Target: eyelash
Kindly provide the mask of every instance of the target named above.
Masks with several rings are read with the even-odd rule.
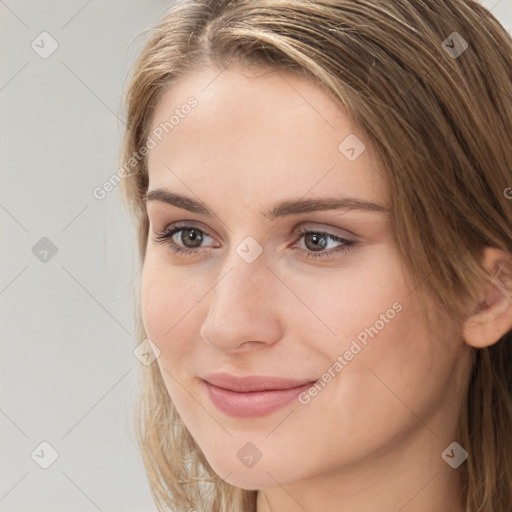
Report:
[[[332,240],[342,243],[341,247],[325,252],[317,252],[299,248],[293,248],[303,253],[307,253],[305,258],[320,259],[325,259],[333,257],[338,253],[347,253],[357,246],[358,242],[339,237],[326,232],[310,230],[301,227],[297,234],[300,235],[295,242],[297,242],[306,234],[317,234],[324,235]],[[181,247],[170,241],[175,234],[186,229],[192,229],[202,234],[212,237],[207,233],[196,226],[192,224],[183,224],[177,223],[167,227],[153,239],[154,241],[166,245],[173,253],[185,256],[205,252],[198,249],[190,249]]]

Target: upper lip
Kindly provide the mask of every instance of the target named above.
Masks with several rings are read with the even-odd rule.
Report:
[[[285,378],[270,376],[263,376],[259,375],[238,377],[225,373],[217,373],[205,376],[203,379],[212,385],[226,389],[239,392],[244,392],[268,390],[276,390],[289,389],[315,382],[315,380],[307,379],[299,379]]]

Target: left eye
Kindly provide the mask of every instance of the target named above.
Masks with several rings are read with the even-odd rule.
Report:
[[[357,246],[359,242],[334,235],[326,232],[309,230],[302,228],[298,232],[299,235],[298,240],[304,239],[304,244],[306,245],[306,249],[298,248],[294,248],[304,254],[306,258],[310,258],[317,259],[324,258],[324,259],[333,257],[337,255],[345,254]],[[328,239],[338,244],[335,248],[328,251],[324,251],[328,244]],[[313,246],[313,249],[308,248]]]
[[[296,247],[292,249],[298,250],[305,254],[305,258],[326,258],[334,256],[337,253],[346,253],[357,245],[358,242],[339,237],[325,232],[308,230],[301,228],[297,234],[300,235],[296,241],[303,239],[307,249]],[[200,247],[205,238],[213,238],[194,225],[177,225],[175,224],[168,227],[154,238],[155,242],[164,243],[174,254],[185,255],[204,253],[205,249]],[[328,240],[338,243],[337,247],[329,251],[324,251],[328,244]],[[178,239],[185,247],[178,245],[174,240],[179,233]],[[307,246],[314,247],[311,249]]]

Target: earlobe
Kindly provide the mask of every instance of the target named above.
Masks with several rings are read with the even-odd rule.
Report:
[[[482,301],[480,310],[468,317],[463,326],[463,337],[466,343],[475,348],[482,348],[492,345],[501,339],[506,333],[512,329],[512,260],[502,250],[487,247],[484,251],[483,265],[487,269],[493,269],[494,284],[490,284]]]

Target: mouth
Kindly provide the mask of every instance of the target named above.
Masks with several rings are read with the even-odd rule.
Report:
[[[288,379],[266,376],[257,376],[237,377],[226,374],[213,374],[202,379],[212,403],[222,412],[230,416],[245,418],[267,415],[288,404],[297,398],[299,394],[311,387],[317,381],[306,379]]]

